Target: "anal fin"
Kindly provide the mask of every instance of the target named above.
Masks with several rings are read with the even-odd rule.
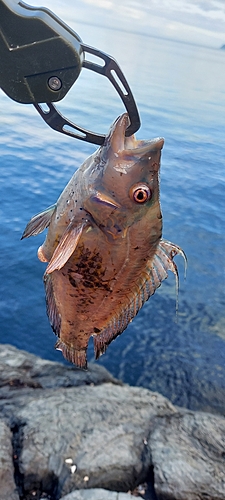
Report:
[[[26,227],[21,238],[22,239],[39,234],[45,230],[49,225],[53,214],[56,208],[56,204],[49,207],[45,210],[44,211],[39,213],[31,218]]]
[[[46,301],[47,313],[52,328],[54,332],[59,338],[55,345],[55,349],[62,351],[63,356],[70,362],[76,365],[78,368],[87,369],[87,362],[86,349],[82,349],[78,350],[66,345],[65,343],[61,341],[60,337],[61,321],[61,317],[58,311],[54,295],[54,292],[52,280],[52,276],[45,273],[44,278],[45,289],[46,295]]]
[[[61,317],[58,311],[57,306],[55,300],[53,286],[52,281],[52,277],[49,275],[45,274],[44,277],[44,281],[46,297],[46,304],[47,314],[52,328],[55,334],[58,336],[60,335],[61,321]]]

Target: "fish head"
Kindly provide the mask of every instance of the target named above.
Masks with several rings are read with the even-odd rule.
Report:
[[[88,170],[85,174],[88,178],[87,190],[88,194],[83,207],[90,213],[94,221],[104,232],[109,237],[116,238],[125,237],[127,229],[133,225],[144,221],[145,228],[153,226],[155,220],[162,220],[159,201],[159,173],[161,152],[164,142],[162,138],[153,139],[148,141],[136,140],[135,136],[126,137],[125,133],[129,123],[129,114],[125,113],[114,122],[104,143],[99,149],[95,157],[95,162],[90,165]],[[157,237],[161,238],[161,229],[159,229]]]

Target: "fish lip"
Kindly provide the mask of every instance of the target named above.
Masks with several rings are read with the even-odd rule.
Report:
[[[110,133],[108,139],[115,156],[120,156],[120,155],[129,157],[132,156],[138,156],[140,157],[153,151],[157,151],[161,150],[164,144],[164,139],[160,137],[155,138],[147,141],[136,140],[134,135],[126,137],[125,133],[130,123],[129,117],[127,113],[124,113],[115,120],[111,128]]]
[[[114,122],[111,127],[108,139],[112,149],[113,150],[115,154],[124,150],[125,142],[125,134],[126,130],[130,124],[130,121],[128,113],[124,113],[118,117]]]
[[[129,149],[130,148],[126,149],[123,150],[123,154],[127,156],[138,156],[140,157],[152,152],[159,151],[163,148],[164,142],[164,138],[158,137],[148,141],[144,141],[144,145],[143,141],[136,141],[137,146],[139,142],[142,143],[141,145],[135,148]]]

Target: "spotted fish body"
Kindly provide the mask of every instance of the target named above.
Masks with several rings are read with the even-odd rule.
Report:
[[[38,251],[40,260],[48,263],[44,278],[48,316],[53,329],[59,339],[56,345],[67,359],[82,368],[86,367],[86,354],[89,338],[93,336],[96,359],[105,351],[107,345],[123,331],[139,310],[167,276],[170,269],[177,277],[177,268],[172,258],[178,253],[184,255],[179,247],[162,239],[162,218],[159,200],[159,174],[161,150],[163,146],[163,139],[156,139],[149,141],[139,141],[133,136],[128,138],[124,135],[129,122],[128,114],[124,114],[114,122],[104,143],[75,173],[54,206],[33,217],[24,231],[23,238],[42,232],[48,226],[48,233],[45,241]]]

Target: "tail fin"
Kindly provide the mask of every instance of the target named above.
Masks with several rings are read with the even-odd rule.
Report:
[[[55,345],[55,349],[60,350],[65,358],[70,362],[74,364],[79,368],[87,370],[87,362],[86,349],[78,350],[68,346],[60,340],[58,340]]]

